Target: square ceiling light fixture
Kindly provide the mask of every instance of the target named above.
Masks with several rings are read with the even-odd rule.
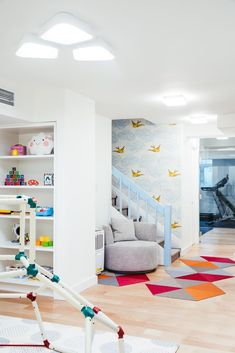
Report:
[[[101,40],[96,40],[82,45],[77,48],[73,49],[73,56],[75,60],[82,61],[109,61],[114,59],[114,56],[107,44]]]
[[[17,56],[25,58],[30,58],[49,59],[56,59],[58,56],[58,49],[50,45],[49,45],[43,41],[32,35],[26,37],[22,40],[16,53]]]
[[[91,29],[87,24],[82,21],[78,20],[77,18],[70,14],[64,13],[60,13],[56,15],[44,25],[40,35],[40,37],[44,40],[64,45],[72,45],[84,42],[92,39],[93,37]]]
[[[171,107],[184,106],[188,103],[187,102],[186,98],[182,95],[166,95],[168,96],[163,96],[162,99],[163,103],[167,106]]]

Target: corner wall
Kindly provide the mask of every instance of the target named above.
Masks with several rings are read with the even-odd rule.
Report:
[[[95,192],[96,204],[96,229],[99,229],[110,222],[111,196],[111,186],[112,164],[112,146],[111,142],[112,126],[112,121],[105,117],[96,114],[95,125],[95,157],[96,179],[96,188]]]

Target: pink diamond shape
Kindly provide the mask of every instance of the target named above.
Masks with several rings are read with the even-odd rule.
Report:
[[[199,281],[212,282],[221,280],[231,278],[233,278],[233,276],[227,275],[208,274],[204,273],[197,273],[195,274],[187,275],[178,277],[176,278],[187,280],[194,280]]]
[[[176,287],[166,286],[150,284],[146,284],[146,285],[150,291],[153,295],[159,294],[167,292],[169,292],[181,289],[181,287]]]
[[[120,276],[116,276],[116,278],[119,284],[119,286],[123,286],[128,285],[140,283],[149,281],[149,278],[144,274],[135,274],[133,275],[128,275]]]
[[[208,261],[215,262],[228,263],[235,264],[235,261],[229,258],[220,257],[206,256],[200,256],[204,259]]]

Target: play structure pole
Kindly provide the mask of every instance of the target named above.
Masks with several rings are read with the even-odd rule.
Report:
[[[9,299],[30,299],[39,327],[43,343],[42,345],[33,345],[27,344],[23,345],[27,347],[44,347],[62,353],[71,353],[71,350],[60,347],[55,343],[51,342],[47,339],[38,305],[36,299],[38,293],[48,288],[56,292],[71,305],[83,314],[85,321],[85,335],[84,339],[85,347],[85,353],[92,353],[92,344],[94,336],[96,320],[113,330],[117,334],[118,342],[118,353],[125,353],[124,344],[124,333],[123,329],[107,316],[102,311],[76,292],[70,287],[60,280],[59,276],[51,273],[35,262],[36,248],[36,203],[32,199],[25,196],[12,196],[0,195],[0,202],[6,204],[20,205],[20,233],[19,252],[15,255],[0,255],[0,260],[9,261],[15,261],[24,267],[14,271],[9,271],[0,273],[0,278],[5,278],[21,276],[27,276],[37,279],[41,285],[33,292],[27,294],[15,293],[4,293],[0,294],[0,299],[6,298]],[[29,258],[25,254],[25,230],[26,212],[27,206],[30,207],[29,237],[30,235]],[[4,346],[23,346],[21,344],[0,344],[0,347]]]

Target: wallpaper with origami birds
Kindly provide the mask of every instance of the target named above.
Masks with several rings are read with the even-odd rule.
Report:
[[[156,125],[144,119],[134,120],[128,120],[113,120],[112,132],[113,165],[148,193],[157,202],[172,205],[172,228],[174,232],[179,234],[181,230],[181,163],[181,141],[180,143],[181,130],[180,126],[173,124]]]

